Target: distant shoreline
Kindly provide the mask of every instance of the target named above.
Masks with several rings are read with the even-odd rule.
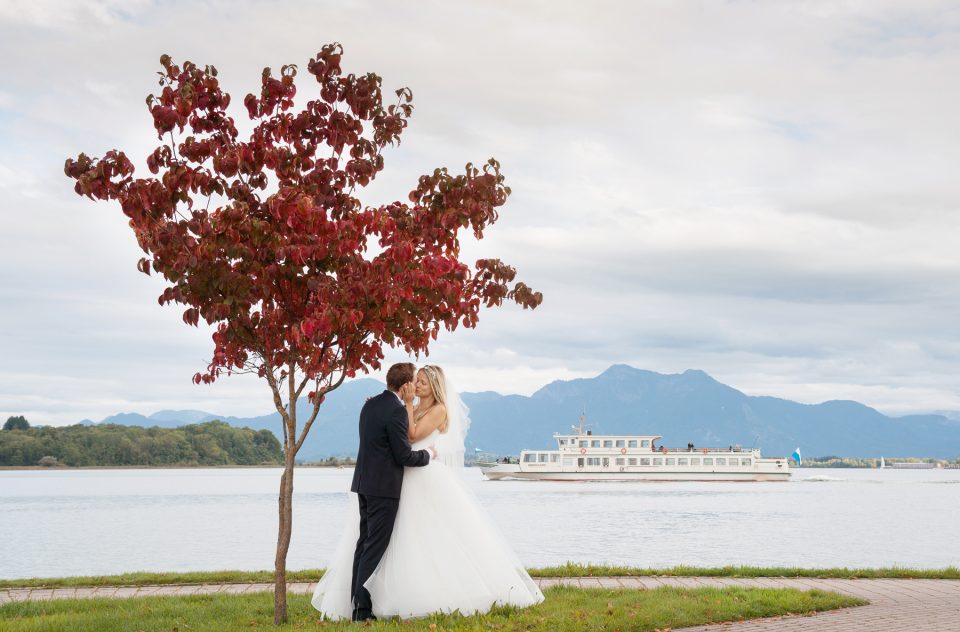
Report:
[[[136,465],[114,466],[55,466],[51,467],[43,466],[0,466],[0,471],[29,470],[49,471],[100,470],[125,470],[148,469],[269,469],[283,469],[283,464],[269,465],[199,465],[195,466],[187,465]],[[312,464],[296,464],[296,468],[342,468],[353,467],[354,464],[332,465],[310,463]]]

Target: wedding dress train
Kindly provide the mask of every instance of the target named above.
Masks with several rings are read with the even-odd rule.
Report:
[[[394,616],[405,618],[423,616],[436,612],[485,613],[493,606],[506,604],[525,607],[541,602],[543,595],[507,542],[455,470],[437,460],[424,467],[405,468],[397,516],[390,542],[380,563],[365,585],[371,594],[374,614],[379,618]],[[359,535],[358,495],[350,493],[347,523],[332,560],[313,593],[312,604],[322,614],[332,619],[350,618],[352,610],[350,591],[354,551]],[[412,445],[413,449],[423,449],[434,444],[438,431]]]

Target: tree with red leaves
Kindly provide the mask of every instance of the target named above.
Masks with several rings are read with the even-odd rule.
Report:
[[[168,282],[158,302],[184,304],[183,322],[196,326],[201,318],[215,327],[213,357],[205,371],[194,376],[195,383],[211,383],[223,374],[251,372],[266,380],[282,420],[285,461],[280,483],[278,540],[275,564],[275,624],[287,619],[285,569],[292,528],[292,497],[295,458],[315,420],[325,395],[356,374],[380,368],[385,345],[425,354],[440,328],[475,327],[481,306],[501,306],[505,300],[535,309],[543,296],[515,278],[515,269],[496,259],[479,259],[472,268],[459,260],[461,231],[469,229],[480,240],[510,193],[495,159],[454,176],[442,167],[420,178],[408,201],[373,207],[363,205],[356,195],[383,169],[383,148],[399,142],[413,109],[410,89],[396,90],[397,102],[384,106],[379,75],[342,74],[340,44],[325,45],[306,68],[319,84],[319,96],[294,114],[296,65],[283,66],[278,77],[265,68],[259,97],[248,94],[243,103],[256,126],[244,142],[227,111],[231,98],[220,89],[216,69],[161,57],[161,95],[146,98],[161,145],[146,160],[153,177],[134,178],[134,166],[124,153],[113,149],[97,160],[84,154],[66,161],[65,174],[76,181],[75,192],[96,200],[118,200],[145,254],[136,267],[145,274],[158,273]],[[309,417],[298,427],[297,402],[307,392]]]

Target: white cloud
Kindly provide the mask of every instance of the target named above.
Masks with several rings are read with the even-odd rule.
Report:
[[[156,143],[143,98],[156,87],[159,54],[217,65],[243,127],[242,96],[257,89],[261,67],[304,62],[328,41],[342,41],[348,72],[378,71],[386,88],[411,86],[416,112],[402,145],[387,152],[387,170],[368,191],[370,203],[404,197],[421,173],[497,156],[515,193],[483,244],[465,244],[465,257],[500,256],[547,297],[535,313],[509,308],[483,314],[479,328],[442,335],[429,358],[451,368],[463,389],[529,393],[550,380],[593,375],[616,361],[665,372],[699,367],[743,390],[810,401],[853,397],[893,412],[958,407],[958,357],[960,188],[954,175],[960,152],[955,122],[960,90],[951,80],[960,68],[960,14],[950,2],[610,3],[597,7],[567,2],[342,4],[290,1],[278,4],[206,2],[187,3],[41,2],[0,4],[0,51],[8,61],[0,101],[0,295],[0,340],[5,355],[30,378],[0,384],[0,407],[59,422],[126,411],[179,407],[245,415],[270,411],[265,389],[235,377],[207,389],[188,384],[211,350],[207,332],[183,327],[177,310],[155,305],[162,285],[133,270],[139,251],[117,207],[76,198],[61,170],[66,156],[122,148],[139,163]],[[299,97],[306,100],[315,88],[303,72]],[[44,377],[70,396],[50,395]]]
[[[64,30],[97,27],[131,19],[152,3],[148,0],[5,0],[0,6],[0,22],[19,27],[27,26],[42,29]]]

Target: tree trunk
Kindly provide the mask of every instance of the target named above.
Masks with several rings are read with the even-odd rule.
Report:
[[[346,372],[342,373],[335,385],[328,383],[313,403],[313,410],[303,429],[303,435],[297,441],[297,399],[307,384],[306,377],[299,388],[295,387],[296,364],[291,361],[288,365],[288,406],[284,408],[277,383],[270,372],[266,375],[273,391],[275,405],[281,415],[284,433],[284,471],[281,477],[279,500],[278,540],[275,561],[275,599],[274,622],[278,626],[287,622],[286,571],[286,560],[291,540],[292,528],[292,508],[294,467],[297,454],[318,413],[322,395],[337,387],[345,380]]]
[[[275,625],[281,625],[287,621],[286,568],[286,559],[291,539],[292,527],[292,498],[295,455],[292,450],[286,450],[285,455],[285,468],[281,479],[279,501],[279,523],[277,549],[275,560],[275,606],[274,621]]]

